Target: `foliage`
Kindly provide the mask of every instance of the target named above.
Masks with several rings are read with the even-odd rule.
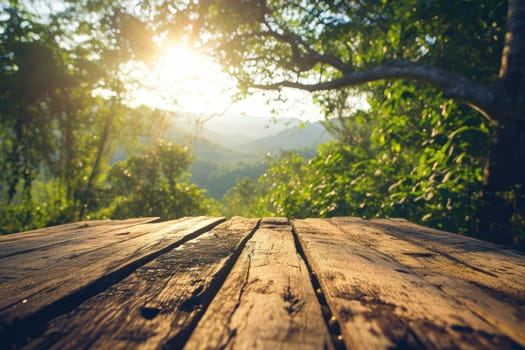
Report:
[[[481,165],[487,144],[487,129],[483,121],[445,100],[441,100],[442,105],[424,105],[425,96],[412,94],[413,86],[400,83],[392,89],[397,95],[393,95],[380,106],[370,106],[383,114],[372,116],[367,112],[360,111],[338,118],[328,125],[338,137],[338,141],[321,145],[316,156],[309,160],[292,153],[283,153],[280,158],[270,160],[267,172],[259,178],[256,185],[246,180],[237,184],[225,197],[226,206],[235,201],[241,202],[246,194],[241,187],[250,188],[249,195],[258,206],[245,206],[250,215],[274,215],[292,217],[326,217],[344,215],[364,217],[401,217],[445,230],[467,233],[476,229],[475,213],[482,182]],[[421,113],[424,117],[415,117],[397,113],[393,115],[389,108]],[[465,116],[458,127],[457,119],[449,117],[461,113]],[[413,104],[420,104],[420,109],[414,108]],[[412,104],[411,110],[405,107]]]
[[[249,94],[250,88],[269,89],[296,88],[318,92],[317,100],[325,105],[327,112],[336,111],[331,104],[341,104],[347,91],[341,90],[359,86],[360,91],[369,93],[372,118],[371,147],[364,150],[374,152],[376,164],[367,169],[386,178],[376,190],[382,190],[384,195],[395,189],[397,201],[411,201],[409,217],[419,217],[436,226],[456,227],[445,223],[468,220],[461,230],[479,231],[480,236],[502,243],[510,243],[514,234],[505,233],[520,231],[519,221],[524,217],[525,170],[513,166],[523,162],[525,156],[523,78],[523,42],[516,38],[523,36],[524,6],[521,2],[493,1],[460,1],[452,3],[412,0],[400,2],[376,1],[231,1],[216,0],[197,4],[182,2],[170,24],[162,20],[168,17],[169,8],[158,12],[158,20],[168,33],[196,38],[200,45],[212,48],[211,54],[238,80],[241,91]],[[347,119],[339,116],[330,127],[351,144],[353,136],[345,125]],[[441,220],[444,208],[455,213],[456,218]],[[373,198],[368,197],[366,205],[381,213]],[[367,183],[362,188],[380,184],[365,175]],[[404,178],[397,177],[393,170],[404,173]],[[467,109],[461,102],[467,102],[474,110]],[[384,206],[392,207],[392,201]]]
[[[256,182],[256,181],[248,177],[246,177],[236,181],[235,185],[226,192],[223,197],[221,203],[221,213],[227,217],[239,216],[250,217],[261,217],[262,215],[257,206],[260,194],[259,191],[259,187]]]
[[[146,212],[138,214],[141,203],[134,200],[127,209],[124,204],[130,200],[128,194],[104,191],[111,159],[118,152],[126,156],[135,151],[140,141],[148,142],[157,132],[159,113],[143,108],[132,109],[124,104],[127,92],[119,74],[120,67],[131,60],[145,59],[144,53],[152,54],[152,32],[148,31],[141,20],[130,15],[121,3],[101,2],[84,6],[77,2],[55,3],[32,8],[31,3],[13,2],[0,5],[0,162],[0,233],[13,232],[89,218],[134,215],[153,215]],[[176,149],[161,147],[155,150],[163,181],[173,175],[168,182],[157,187],[153,184],[149,188],[160,193],[166,207],[161,215],[167,217],[194,213],[210,204],[203,200],[203,191],[183,180],[177,181],[188,162]],[[143,196],[134,199],[148,201],[148,211],[153,212],[151,197]],[[136,169],[140,169],[138,157],[129,160]],[[35,12],[34,8],[44,8],[51,5],[48,11]],[[178,157],[185,162],[179,164],[173,161]],[[170,198],[165,191],[173,191]]]
[[[220,161],[213,161],[197,160],[190,166],[191,176],[191,181],[206,189],[209,196],[215,199],[221,199],[229,189],[233,187],[237,181],[246,178],[255,179],[266,170],[267,166],[266,162],[257,161],[253,162],[239,161],[235,162],[227,159],[223,159]],[[233,215],[241,215],[240,213]]]
[[[293,218],[301,217],[305,217],[304,213],[308,213],[310,204],[308,200],[310,196],[308,187],[304,186],[306,177],[306,160],[292,152],[283,152],[280,158],[276,161],[271,160],[267,171],[260,177],[258,181],[261,187],[265,189],[262,198],[258,201],[265,205],[261,207],[263,216],[269,216],[273,215],[282,216]]]
[[[148,152],[140,156],[136,155],[116,164],[110,169],[107,182],[107,189],[115,199],[111,206],[110,217],[119,218],[149,216],[158,216],[164,219],[171,219],[183,216],[200,215],[210,211],[212,203],[206,199],[204,191],[184,179],[184,171],[190,163],[191,157],[187,149],[175,145],[168,142],[160,141],[155,143]]]
[[[55,210],[57,208],[49,208],[41,206],[32,202],[28,204],[20,205],[4,206],[0,207],[0,234],[30,230],[47,226],[52,225],[55,218],[58,216]]]
[[[6,232],[93,217],[157,215],[167,218],[213,211],[215,205],[205,199],[205,193],[190,183],[185,171],[190,161],[187,151],[166,142],[152,142],[160,137],[154,128],[163,113],[126,107],[127,88],[119,73],[129,62],[147,61],[155,52],[155,41],[186,41],[204,50],[238,80],[240,92],[247,94],[254,88],[275,90],[297,88],[315,92],[314,98],[324,109],[327,127],[338,140],[321,146],[311,160],[291,152],[269,159],[267,172],[257,180],[241,179],[223,198],[225,214],[274,215],[293,217],[342,215],[375,216],[398,216],[453,231],[471,232],[500,243],[524,244],[525,220],[525,167],[516,167],[525,157],[523,40],[525,6],[521,1],[465,1],[447,2],[417,0],[393,1],[285,1],[279,0],[141,1],[137,8],[118,1],[77,2],[67,0],[40,13],[32,10],[31,1],[0,4],[0,188],[1,231]],[[366,93],[370,107],[366,112],[351,106],[349,96]],[[216,179],[233,181],[233,177],[217,172]],[[141,153],[135,144],[153,145]]]

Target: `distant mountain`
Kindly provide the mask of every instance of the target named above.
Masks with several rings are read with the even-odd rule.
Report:
[[[321,122],[307,123],[303,126],[295,126],[282,131],[276,134],[243,144],[241,148],[245,151],[249,151],[263,153],[274,153],[283,150],[294,150],[298,151],[308,149],[316,149],[319,144],[327,142],[331,139],[331,137]]]
[[[263,159],[266,154],[278,155],[281,151],[288,150],[296,151],[304,157],[310,158],[314,156],[318,145],[330,140],[330,136],[321,122],[307,123],[303,124],[299,119],[288,119],[278,120],[271,118],[229,115],[212,119],[207,121],[191,116],[173,118],[168,122],[169,126],[165,133],[166,139],[189,147],[194,156],[194,161],[190,167],[191,181],[200,187],[208,190],[208,194],[214,198],[219,199],[240,179],[247,176],[255,179],[264,172],[267,166]]]
[[[292,127],[299,126],[302,122],[298,119],[289,118],[261,117],[257,117],[234,114],[227,114],[206,120],[201,117],[189,114],[185,114],[170,119],[170,123],[185,131],[190,134],[205,138],[211,141],[220,143],[224,146],[229,147],[238,146],[250,141],[254,141],[261,138],[273,135]]]
[[[253,139],[257,139],[275,134],[292,127],[298,126],[302,122],[298,119],[288,118],[260,117],[247,116],[231,114],[213,118],[203,124],[208,130],[212,130],[216,133],[231,137],[247,137]]]
[[[207,161],[198,160],[190,165],[191,181],[200,187],[207,190],[209,196],[216,199],[221,199],[226,192],[235,185],[237,181],[246,177],[256,179],[267,170],[267,164],[261,161],[257,162],[252,159],[249,163],[241,161],[235,164],[223,164]]]
[[[215,142],[222,144],[225,146],[234,148],[245,143],[256,140],[253,136],[248,136],[244,134],[239,133],[231,134],[233,135],[222,134],[211,130],[206,127],[201,131],[200,135],[204,138],[209,140]]]
[[[201,125],[190,123],[186,121],[177,119],[172,119],[169,124],[164,134],[164,138],[168,140],[187,147],[190,149],[194,157],[194,161],[205,161],[222,162],[241,161],[247,158],[243,153],[236,150],[236,146],[228,142],[229,137],[219,134]],[[253,140],[250,138],[246,138],[247,141]]]

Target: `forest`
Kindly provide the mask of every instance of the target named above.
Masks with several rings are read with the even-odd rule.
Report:
[[[315,217],[356,216],[365,218],[399,217],[431,227],[464,234],[525,250],[525,3],[519,0],[459,1],[405,0],[401,1],[253,0],[168,1],[26,1],[7,1],[0,5],[0,233],[4,234],[82,220],[155,216],[168,219],[194,215]],[[129,104],[131,92],[145,82],[124,75],[129,64],[150,65],[165,42],[187,44],[218,64],[236,82],[236,100],[260,91],[276,91],[278,101],[287,100],[283,92],[290,88],[307,91],[323,113],[323,124],[333,138],[319,145],[314,155],[290,148],[246,166],[246,176],[232,171],[233,186],[219,200],[191,181],[190,166],[195,159],[191,145],[169,139],[164,131],[168,110]],[[366,96],[367,109],[353,103],[356,96]]]

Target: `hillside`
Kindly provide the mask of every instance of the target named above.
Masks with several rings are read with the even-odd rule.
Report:
[[[194,160],[189,170],[191,174],[191,181],[200,187],[206,189],[211,197],[218,199],[241,178],[247,177],[256,178],[266,170],[266,163],[263,159],[268,155],[277,156],[281,151],[294,150],[306,157],[314,156],[318,144],[329,141],[330,137],[321,122],[303,124],[299,119],[289,119],[277,120],[267,117],[249,117],[232,115],[212,119],[207,121],[192,121],[191,116],[187,118],[176,118],[170,121],[170,126],[164,136],[171,141],[186,145],[191,149],[194,156]]]
[[[296,151],[312,149],[316,149],[319,144],[329,141],[331,137],[330,136],[324,127],[321,122],[316,122],[289,128],[279,132],[279,133],[242,144],[242,149],[246,151],[264,152],[273,154],[276,152],[283,150],[296,150]]]

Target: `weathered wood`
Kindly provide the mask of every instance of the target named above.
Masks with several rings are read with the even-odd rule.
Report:
[[[411,242],[429,250],[434,254],[456,261],[459,265],[470,267],[469,278],[474,283],[479,283],[493,290],[512,295],[525,301],[525,261],[522,255],[510,249],[478,240],[473,238],[436,230],[411,223],[405,220],[393,219],[388,220],[382,219],[370,221],[370,225],[380,227],[391,235]],[[449,273],[457,274],[453,269]],[[478,271],[477,278],[473,271]]]
[[[145,224],[129,228],[122,236],[126,236],[131,232],[132,239],[114,241],[114,235],[106,235],[99,240],[95,240],[86,246],[82,244],[62,253],[57,251],[58,257],[53,256],[49,257],[53,262],[50,266],[46,266],[44,257],[40,256],[39,264],[32,267],[26,266],[16,273],[16,266],[9,265],[2,269],[1,276],[8,276],[1,285],[2,295],[0,302],[0,338],[15,334],[31,323],[40,323],[76,305],[80,302],[126,276],[139,266],[150,261],[161,254],[184,242],[197,236],[223,221],[223,218],[198,217],[172,223]],[[17,261],[21,254],[7,258],[2,261]],[[106,239],[110,240],[111,244],[106,244]],[[87,252],[81,251],[88,246]]]
[[[235,218],[217,227],[223,218],[196,217],[151,224],[152,218],[70,224],[0,238],[0,348],[119,348],[183,348],[191,349],[240,348],[331,348],[339,346],[337,335],[341,333],[348,349],[425,348],[504,349],[525,347],[525,256],[517,252],[470,238],[421,227],[402,220],[364,220],[353,218],[294,220],[295,235],[287,219],[265,219],[255,233],[256,219]]]
[[[286,219],[265,219],[245,248],[223,286],[211,304],[186,344],[185,349],[328,349],[333,348],[327,328],[323,320],[320,306],[315,295],[306,266],[297,251],[291,229]]]
[[[523,257],[510,250],[488,243],[448,233],[431,230],[428,239],[424,240],[419,235],[430,230],[402,221],[394,221],[379,225],[355,218],[336,218],[331,220],[337,227],[351,235],[351,239],[388,256],[406,267],[405,271],[411,271],[435,286],[455,300],[456,300],[525,347],[525,298],[516,297],[521,290],[508,288],[524,282],[525,273],[521,272],[520,281],[514,280],[523,268]],[[473,258],[467,249],[473,249],[476,253]],[[480,268],[478,257],[483,260]],[[408,229],[412,234],[404,233]],[[414,239],[414,234],[420,238]],[[524,287],[520,293],[525,292]]]
[[[75,349],[82,348],[87,344],[92,348],[127,349],[140,347],[142,349],[175,348],[184,342],[195,323],[217,291],[246,241],[254,231],[259,220],[235,218],[164,254],[147,264],[139,268],[126,278],[97,295],[87,300],[69,313],[52,320],[46,327],[46,332],[23,347],[25,348]]]
[[[104,220],[88,220],[46,227],[27,231],[4,235],[0,236],[0,242],[28,240],[33,240],[36,238],[47,238],[56,236],[58,234],[67,233],[79,229],[88,229],[99,226],[125,225],[130,226],[155,221],[159,219],[159,217],[141,217],[139,218],[132,218],[120,220],[112,220],[108,219]]]
[[[170,227],[182,220],[175,220],[159,223],[119,227],[115,230],[112,225],[108,227],[104,226],[97,226],[91,232],[78,235],[78,231],[69,231],[69,239],[61,235],[56,243],[49,243],[45,246],[38,249],[20,251],[16,253],[12,253],[0,260],[1,264],[5,266],[0,277],[0,286],[2,286],[3,282],[15,279],[19,280],[32,277],[36,271],[47,270],[53,270],[64,268],[64,261],[73,261],[73,268],[78,264],[82,264],[82,258],[89,257],[92,252],[112,246],[118,246],[124,242],[136,239],[141,236]],[[29,254],[29,258],[25,255]]]
[[[74,242],[92,237],[97,237],[105,233],[117,230],[121,230],[125,228],[142,224],[157,220],[159,218],[145,218],[121,220],[108,220],[86,221],[55,226],[45,228],[21,233],[0,236],[0,259],[11,256],[24,253],[30,253],[38,249],[45,249],[51,246],[58,245],[67,242],[74,243]],[[3,260],[0,261],[3,265]]]
[[[343,338],[349,348],[362,349],[385,349],[391,347],[430,348],[463,348],[467,349],[500,348],[511,348],[518,345],[503,332],[467,308],[460,302],[417,274],[409,267],[401,264],[387,255],[372,249],[367,242],[355,238],[362,228],[345,225],[345,233],[326,221],[318,219],[294,220],[294,227],[311,268],[317,276],[329,305],[341,325]]]

